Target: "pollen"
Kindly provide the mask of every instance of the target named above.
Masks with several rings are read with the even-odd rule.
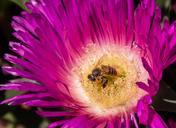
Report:
[[[136,84],[136,82],[141,81],[146,82],[148,77],[146,72],[142,65],[140,58],[137,50],[133,50],[128,47],[119,47],[111,45],[99,46],[93,44],[87,47],[85,55],[80,58],[76,67],[72,70],[76,77],[73,79],[78,79],[77,83],[72,82],[77,85],[77,94],[79,98],[78,99],[83,101],[88,106],[93,108],[91,109],[97,109],[103,113],[109,110],[120,108],[120,111],[125,108],[133,108],[136,104],[137,100],[146,93],[142,91]]]

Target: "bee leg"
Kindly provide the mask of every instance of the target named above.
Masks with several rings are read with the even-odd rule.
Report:
[[[105,88],[108,82],[108,79],[106,77],[102,77],[102,84],[103,88]]]

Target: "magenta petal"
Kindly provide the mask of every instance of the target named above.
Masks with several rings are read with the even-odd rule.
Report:
[[[65,112],[51,111],[37,111],[37,114],[41,115],[43,117],[59,117],[62,116],[60,117],[65,116],[75,116],[75,113],[69,112]]]
[[[98,128],[105,128],[107,124],[107,122],[104,122],[99,124],[95,127]],[[109,124],[107,125],[112,125],[110,124]],[[119,126],[119,128],[120,128],[120,127]]]
[[[114,128],[114,124],[110,121],[109,120],[107,128]]]
[[[14,102],[18,103],[16,102],[21,103],[22,103],[27,101],[36,99],[37,98],[44,98],[51,97],[51,94],[47,93],[39,93],[35,94],[25,94],[16,96],[9,99],[5,100],[2,102],[1,103],[1,104],[10,103],[14,103],[12,102],[16,103]]]
[[[29,101],[22,103],[29,106],[41,107],[44,108],[49,108],[63,106],[70,106],[64,102],[60,101],[61,102],[57,101],[55,101],[49,100],[51,101],[39,100],[33,100]]]
[[[156,78],[154,76],[152,68],[151,68],[146,59],[142,57],[141,59],[142,59],[143,64],[144,68],[148,71],[151,78],[155,80]]]
[[[149,88],[148,85],[144,84],[146,83],[140,82],[136,82],[136,83],[138,86],[140,88],[148,92],[149,92]]]
[[[154,14],[155,5],[155,1],[153,0],[141,0],[141,4],[139,5],[138,6],[136,10],[135,19],[135,33],[136,43],[141,47],[142,47],[144,50],[147,45],[147,36],[148,36],[152,21],[152,18]]]
[[[150,96],[146,96],[138,102],[137,110],[137,114],[139,118],[139,122],[144,125],[150,126],[152,128],[167,128],[166,124],[163,121],[159,115],[151,108],[150,108],[149,104],[151,103],[151,99]]]
[[[42,85],[37,85],[30,83],[20,82],[22,83],[9,83],[5,85],[1,86],[0,85],[0,90],[11,90],[26,91],[37,92],[39,91],[42,92],[47,90],[42,87],[40,86]]]
[[[90,128],[94,127],[97,123],[97,122],[90,121],[92,120],[87,118],[89,117],[85,116],[79,116],[71,119],[62,126],[64,128],[68,127],[69,128],[69,127],[76,128]]]
[[[59,121],[51,123],[48,127],[49,128],[55,128],[62,125],[68,121],[69,120],[61,120],[63,121]],[[64,128],[63,126],[62,128]],[[66,128],[66,127],[65,126],[65,128]]]
[[[138,102],[137,109],[137,114],[139,118],[139,123],[146,125],[148,124],[148,122],[150,111],[149,104],[151,103],[151,99],[150,96],[144,96],[146,97],[142,97],[144,98],[142,99]]]
[[[146,125],[148,124],[149,113],[149,109],[148,106],[147,106],[144,104],[140,102],[138,104],[137,112],[139,119],[139,123]]]
[[[17,76],[25,77],[26,78],[33,79],[33,78],[32,74],[28,72],[18,68],[8,66],[4,66],[3,68],[3,72],[4,71],[10,74]]]
[[[152,128],[168,128],[166,124],[165,123],[161,118],[154,110],[150,108],[150,115],[149,119],[150,117],[149,122],[149,126]]]

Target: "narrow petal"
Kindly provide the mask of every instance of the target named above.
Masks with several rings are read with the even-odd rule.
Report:
[[[70,116],[76,116],[74,114],[76,113],[69,112],[65,112],[51,111],[37,111],[37,114],[41,115],[43,117],[57,117]]]

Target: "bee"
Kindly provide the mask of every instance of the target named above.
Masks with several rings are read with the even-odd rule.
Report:
[[[88,75],[88,79],[93,82],[96,82],[97,84],[101,84],[104,89],[108,83],[109,79],[111,81],[115,75],[116,76],[117,76],[117,72],[115,68],[111,67],[112,66],[101,65],[100,67],[96,67],[96,68],[92,70],[91,74]]]
[[[96,82],[97,84],[101,84],[103,88],[105,88],[108,82],[108,80],[105,76],[104,77],[100,68],[95,68],[92,72],[92,73],[88,75],[88,79],[93,82]]]
[[[96,68],[92,70],[92,73],[88,75],[88,79],[93,82],[96,82],[97,84],[101,84],[103,88],[105,88],[109,80],[109,79],[113,79],[111,78],[117,75],[117,73],[116,69],[110,66],[103,65],[102,64],[100,68]]]
[[[102,65],[101,68],[102,73],[106,75],[115,76],[117,75],[117,73],[116,69],[110,66]]]

